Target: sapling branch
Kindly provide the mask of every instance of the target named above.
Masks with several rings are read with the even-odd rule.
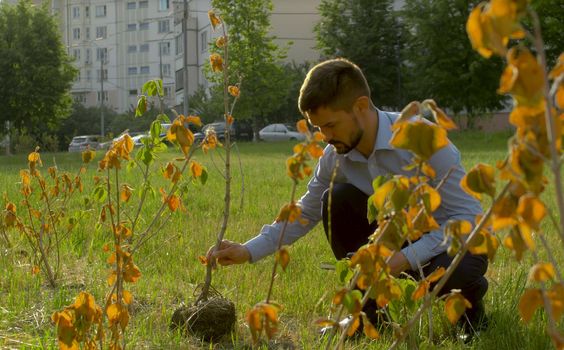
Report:
[[[469,248],[468,242],[472,240],[482,229],[492,214],[493,210],[493,204],[497,203],[499,199],[503,197],[510,187],[510,183],[508,182],[489,208],[479,222],[474,228],[468,237],[465,244],[459,250],[444,274],[436,284],[430,294],[430,297],[425,299],[423,303],[414,315],[402,329],[402,331],[389,349],[395,349],[405,338],[407,334],[421,316],[422,313],[429,307],[430,307],[433,300],[441,290],[447,281],[461,262]]]
[[[559,266],[549,245],[546,239],[544,234],[541,233],[537,235],[541,241],[542,244],[546,251],[548,258],[553,266],[555,270],[556,276],[558,279],[560,283],[564,285],[564,279],[562,274],[559,268]]]
[[[533,21],[534,33],[535,38],[534,43],[543,73],[544,83],[544,99],[546,103],[545,112],[545,121],[547,129],[547,134],[551,155],[551,170],[553,174],[556,194],[556,199],[560,216],[560,224],[559,233],[561,242],[564,246],[564,192],[562,182],[561,171],[559,157],[559,153],[556,147],[557,139],[555,119],[552,116],[552,107],[553,105],[550,93],[550,88],[548,84],[548,79],[546,57],[544,45],[541,33],[540,21],[536,12],[530,8],[528,8],[529,13]]]

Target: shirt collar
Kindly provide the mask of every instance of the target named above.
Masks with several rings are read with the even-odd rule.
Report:
[[[392,136],[392,132],[391,127],[397,116],[393,114],[376,109],[378,116],[378,129],[373,151],[372,154],[380,150],[392,150],[393,148],[389,143]],[[353,149],[348,153],[343,156],[353,161],[366,162],[366,158],[355,149]]]

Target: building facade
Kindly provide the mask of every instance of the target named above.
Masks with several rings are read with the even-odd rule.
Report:
[[[186,25],[187,49],[184,51],[182,28],[184,0],[35,0],[36,4],[47,1],[53,13],[59,21],[63,41],[79,72],[72,88],[72,98],[86,106],[104,106],[120,113],[134,109],[143,84],[149,79],[162,78],[166,97],[165,101],[168,106],[181,106],[184,100],[184,54],[188,73],[187,85],[188,95],[193,94],[199,86],[210,87],[202,70],[209,57],[208,46],[219,34],[212,31],[207,14],[211,7],[211,0],[187,0],[188,13]],[[313,28],[319,19],[317,8],[321,0],[273,0],[274,9],[271,18],[271,35],[276,37],[275,44],[288,47],[287,62],[302,63],[306,61],[315,62],[320,58],[315,46]],[[18,2],[14,0],[4,0],[10,3]]]

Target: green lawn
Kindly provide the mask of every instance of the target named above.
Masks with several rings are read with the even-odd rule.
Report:
[[[214,275],[214,287],[236,304],[238,321],[236,332],[216,348],[168,331],[170,315],[181,302],[192,302],[195,287],[204,280],[205,269],[196,259],[213,243],[220,224],[223,201],[223,180],[216,167],[221,167],[221,159],[216,155],[198,153],[196,158],[207,166],[210,174],[207,185],[193,184],[185,201],[187,213],[177,212],[157,235],[137,253],[135,260],[143,274],[138,283],[128,286],[135,298],[127,339],[129,349],[151,349],[250,348],[250,334],[244,323],[245,312],[266,296],[273,260],[269,257],[255,264],[218,269]],[[56,348],[55,329],[50,321],[50,314],[72,303],[79,291],[86,290],[93,294],[99,304],[108,290],[106,283],[108,268],[102,246],[110,240],[107,226],[97,231],[96,224],[99,212],[83,205],[82,197],[89,196],[96,165],[92,163],[85,176],[85,193],[76,196],[69,206],[69,213],[81,212],[82,219],[70,238],[63,242],[62,277],[58,289],[49,288],[43,278],[30,275],[31,265],[24,252],[27,248],[25,241],[14,231],[9,232],[14,247],[8,250],[0,239],[0,348]],[[319,269],[320,262],[332,260],[332,254],[320,226],[291,247],[291,261],[285,273],[279,273],[272,298],[283,305],[279,335],[269,348],[293,348],[316,349],[324,347],[318,342],[315,320],[328,315],[331,296],[338,284],[334,273]],[[538,314],[528,327],[521,322],[517,313],[518,300],[524,289],[531,257],[528,253],[519,265],[506,249],[501,249],[489,271],[490,289],[486,297],[486,305],[491,318],[491,327],[469,346],[453,340],[443,314],[436,312],[434,318],[436,340],[433,348],[450,349],[545,349],[553,347],[544,332],[545,316]],[[237,241],[246,241],[258,233],[263,224],[272,222],[281,206],[290,199],[291,180],[285,174],[285,159],[291,152],[292,144],[243,143],[238,146],[244,177],[244,194],[238,158],[234,156],[233,205],[226,238]],[[507,133],[490,135],[464,132],[452,135],[452,139],[461,151],[466,169],[479,162],[494,164],[505,156]],[[18,170],[27,166],[25,155],[0,158],[0,190],[20,208],[21,196],[18,189]],[[75,172],[80,163],[80,154],[42,154],[44,172],[55,160],[59,169]],[[362,339],[347,342],[346,349],[384,349],[392,342],[392,331],[385,331],[381,340],[374,342]],[[142,217],[149,221],[160,202],[159,195],[147,201]],[[141,179],[139,171],[135,168],[122,179],[136,189]],[[545,221],[546,235],[551,243],[559,242],[552,227]],[[555,208],[553,191],[548,187],[545,198],[551,207]],[[175,150],[161,155],[160,162],[180,156]],[[154,170],[154,185],[165,186],[166,181]],[[301,183],[298,193],[303,192],[306,183]],[[124,210],[131,212],[135,209],[132,205]],[[563,260],[560,248],[559,261]],[[419,332],[426,335],[426,328]]]

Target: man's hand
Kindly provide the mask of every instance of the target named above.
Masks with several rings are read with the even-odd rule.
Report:
[[[220,244],[219,248],[215,251],[215,245],[209,248],[206,257],[209,263],[211,263],[214,268],[217,262],[221,265],[227,266],[225,265],[241,264],[250,261],[251,257],[249,252],[246,247],[239,243],[228,241],[230,240],[223,240]]]
[[[405,256],[402,252],[395,252],[391,257],[388,264],[391,270],[391,274],[396,277],[402,272],[411,268],[409,262]]]

